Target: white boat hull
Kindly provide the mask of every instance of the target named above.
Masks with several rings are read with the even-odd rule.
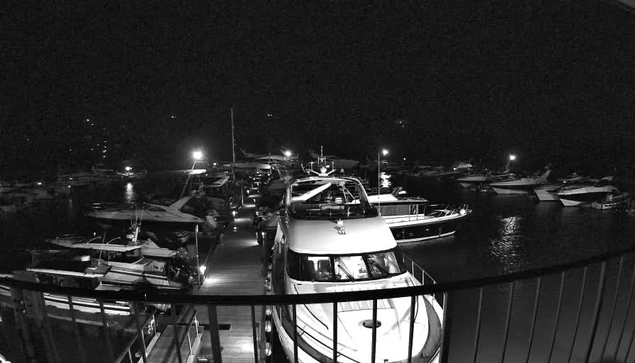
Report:
[[[514,189],[502,188],[492,187],[492,188],[497,194],[504,195],[525,195],[529,194],[527,190],[518,189]]]
[[[383,363],[388,361],[403,362],[407,360],[408,339],[399,339],[392,341],[386,341],[385,326],[379,326],[377,330],[377,346],[375,363]],[[318,334],[314,336],[307,327],[302,328],[299,323],[298,339],[302,339],[306,348],[314,351],[312,356],[298,345],[297,350],[298,354],[297,361],[301,363],[319,363],[324,360],[318,360],[313,356],[318,355],[331,361],[332,355],[327,356],[314,347],[320,347],[325,345],[324,337]],[[363,355],[368,355],[368,359],[364,360],[357,352],[343,347],[340,339],[338,339],[338,362],[345,363],[350,363],[363,361],[370,362],[372,329],[365,329],[361,331],[368,336],[357,336],[356,340],[368,342]],[[283,326],[283,322],[278,310],[274,308],[273,319],[280,342],[288,361],[293,362],[295,357],[293,336],[289,334]],[[424,330],[423,335],[415,334],[415,344],[421,349],[425,349],[424,343],[434,331],[440,331],[441,325],[431,327],[427,321],[425,325],[416,321],[415,329]],[[443,310],[436,300],[431,296],[424,296],[425,304],[432,307],[439,318],[443,320]],[[355,313],[355,319],[360,319],[360,312],[365,316],[370,314],[372,310],[365,310]],[[419,362],[421,352],[415,350],[412,362]],[[437,354],[428,362],[433,363],[439,363],[439,354]],[[340,326],[338,330],[338,337],[345,332],[344,327]],[[378,320],[383,321],[385,317],[380,316],[381,311],[378,311]],[[357,304],[372,303],[369,301],[361,301]],[[411,298],[400,298],[408,303]],[[389,315],[393,315],[393,311],[386,311]],[[339,317],[339,322],[347,319]],[[438,320],[438,324],[442,324],[442,320]],[[337,315],[344,315],[340,311]],[[330,341],[331,337],[325,337]],[[401,299],[391,299],[395,301]]]
[[[588,204],[588,202],[575,200],[567,199],[560,198],[561,203],[566,207],[575,207],[580,206],[586,204]]]
[[[557,194],[546,189],[543,189],[539,188],[534,190],[534,191],[536,195],[540,201],[559,201],[560,199]]]

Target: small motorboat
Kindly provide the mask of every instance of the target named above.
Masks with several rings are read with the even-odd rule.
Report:
[[[592,202],[591,205],[592,208],[601,210],[612,209],[627,208],[631,201],[630,193],[626,192],[617,192],[615,193],[607,194],[603,199],[596,201]]]

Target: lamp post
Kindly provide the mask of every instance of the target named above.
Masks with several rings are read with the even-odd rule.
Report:
[[[198,160],[202,159],[203,155],[202,151],[198,150],[197,150],[192,153],[192,157],[194,158],[194,161],[191,169],[187,179],[181,193],[180,198],[183,198],[187,186],[193,172],[196,164]]]
[[[512,154],[509,154],[509,157],[508,168],[511,173],[511,166],[512,162],[516,160],[516,155]]]
[[[378,178],[377,193],[378,197],[380,196],[381,182],[381,173],[380,169],[381,163],[381,158],[382,154],[384,156],[388,155],[389,151],[386,149],[382,149],[382,150],[378,152]],[[379,201],[378,199],[378,203],[380,203]]]

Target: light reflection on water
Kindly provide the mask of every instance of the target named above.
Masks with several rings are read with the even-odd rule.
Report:
[[[524,218],[520,216],[511,216],[500,219],[499,238],[490,238],[489,252],[492,257],[498,258],[501,264],[501,272],[506,273],[515,271],[524,267],[528,264],[525,258],[527,253],[522,242],[521,229],[521,224]]]
[[[136,201],[136,195],[134,191],[134,187],[132,183],[128,182],[125,187],[124,198],[125,203],[130,204]]]

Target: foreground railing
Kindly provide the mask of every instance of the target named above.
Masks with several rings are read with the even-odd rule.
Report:
[[[3,319],[0,323],[0,334],[5,334],[7,339],[0,339],[0,353],[14,362],[190,362],[197,356],[218,362],[244,361],[231,346],[233,337],[225,339],[222,321],[226,316],[224,309],[234,309],[232,314],[244,314],[249,328],[235,332],[250,341],[239,349],[254,361],[282,361],[284,357],[273,334],[273,324],[266,322],[273,310],[289,308],[291,321],[296,321],[296,308],[303,304],[331,304],[337,313],[338,302],[369,301],[376,322],[378,301],[409,296],[413,307],[416,296],[431,295],[439,296],[444,308],[442,343],[439,362],[627,362],[632,360],[632,349],[635,332],[632,303],[635,277],[635,247],[575,262],[486,278],[393,289],[285,296],[267,295],[234,295],[230,296],[172,295],[96,291],[90,292],[77,288],[64,288],[0,277],[0,284],[11,287],[11,299],[3,302]],[[118,321],[105,313],[88,315],[78,311],[69,303],[67,320],[52,317],[51,310],[36,305],[41,301],[42,293],[68,296],[71,302],[77,298],[95,298],[103,312],[104,304],[113,301],[128,301],[135,307],[128,321]],[[330,361],[345,360],[338,348],[338,319],[334,318]],[[172,304],[167,314],[152,314],[138,307],[158,303]],[[374,325],[368,362],[383,362],[382,357],[376,356],[377,336]],[[294,353],[302,348],[297,341],[304,332],[296,327],[292,336]],[[412,350],[413,328],[411,322],[408,349]],[[160,361],[152,356],[158,349],[163,349]],[[419,274],[415,264],[406,260],[415,275]],[[200,335],[199,323],[207,326],[204,334]],[[160,332],[152,330],[157,327],[167,327]],[[69,338],[63,337],[60,331],[67,331]],[[413,358],[406,361],[421,361]]]

